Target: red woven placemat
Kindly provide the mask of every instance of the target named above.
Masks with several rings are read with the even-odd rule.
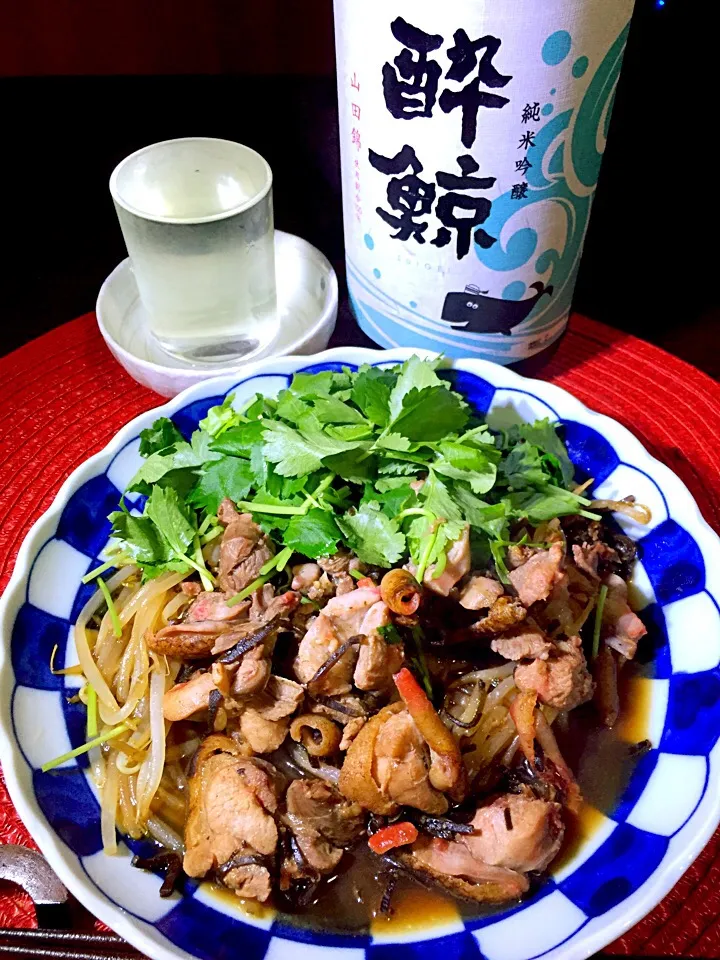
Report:
[[[0,361],[0,421],[4,425],[0,442],[0,591],[7,583],[22,539],[33,522],[47,509],[62,482],[76,466],[103,447],[126,421],[163,401],[155,394],[132,381],[110,356],[97,331],[94,315],[88,314],[34,341]],[[720,533],[720,387],[705,374],[649,344],[582,317],[574,315],[568,333],[540,376],[561,386],[597,410],[610,415],[630,428],[653,454],[670,466],[688,485],[710,524]],[[608,949],[612,953],[720,957],[720,830],[668,897],[649,916]],[[28,898],[0,883],[0,926],[31,926],[35,916]],[[33,843],[10,803],[0,776],[0,842]]]

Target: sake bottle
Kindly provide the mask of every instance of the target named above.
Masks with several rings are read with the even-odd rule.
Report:
[[[334,0],[347,278],[352,308],[360,327],[381,346],[415,346],[458,356],[474,355],[504,364],[521,362],[551,345],[565,330],[600,168],[634,0],[359,0]]]

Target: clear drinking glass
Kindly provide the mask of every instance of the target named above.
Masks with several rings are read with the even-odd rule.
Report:
[[[277,331],[271,168],[256,151],[235,142],[208,138],[184,138],[152,144],[126,157],[111,174],[110,188],[151,332],[167,353],[191,362],[218,362],[247,357],[269,346]]]

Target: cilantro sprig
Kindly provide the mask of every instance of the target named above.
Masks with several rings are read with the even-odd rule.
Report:
[[[147,497],[141,515],[122,507],[113,514],[113,560],[138,563],[147,579],[167,570],[198,571],[207,588],[213,584],[201,548],[222,531],[215,518],[220,502],[227,497],[249,513],[274,542],[282,564],[262,573],[263,582],[278,574],[294,554],[315,558],[349,547],[364,563],[388,568],[411,561],[421,578],[429,568],[436,577],[445,569],[449,548],[470,526],[472,549],[507,578],[506,556],[512,526],[520,520],[536,525],[558,516],[587,512],[589,501],[572,492],[573,467],[555,424],[543,419],[495,433],[475,416],[463,397],[453,390],[439,361],[412,357],[401,365],[299,373],[275,399],[257,395],[241,406],[232,395],[210,410],[189,439],[168,418],[161,418],[141,434],[140,454],[145,458],[129,488]]]

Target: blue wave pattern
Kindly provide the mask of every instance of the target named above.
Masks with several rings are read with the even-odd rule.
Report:
[[[525,176],[530,188],[524,200],[513,199],[511,190],[495,200],[485,227],[492,236],[499,237],[511,219],[522,225],[532,221],[532,208],[540,204],[550,205],[563,223],[564,239],[561,246],[538,249],[538,232],[530,226],[519,226],[504,243],[500,241],[488,249],[474,245],[475,253],[481,263],[495,271],[511,271],[527,264],[533,259],[537,278],[554,287],[553,297],[541,300],[522,329],[524,333],[541,331],[569,312],[579,261],[603,154],[596,148],[600,127],[605,138],[628,31],[627,26],[611,47],[588,86],[585,96],[576,111],[567,110],[552,118],[536,133],[534,145],[525,152],[531,165]],[[551,216],[550,210],[539,216]]]
[[[487,249],[474,242],[473,248],[478,261],[495,275],[484,274],[480,286],[507,300],[526,299],[531,284],[538,281],[553,288],[552,296],[541,297],[528,318],[508,336],[471,333],[456,329],[410,305],[394,300],[384,289],[348,258],[348,277],[352,307],[362,329],[385,348],[405,345],[441,351],[452,357],[472,355],[508,364],[548,346],[561,335],[570,307],[603,153],[597,146],[605,141],[629,27],[623,28],[591,78],[579,104],[554,115],[554,104],[546,103],[541,114],[548,120],[534,132],[534,140],[524,153],[530,165],[524,175],[528,188],[525,198],[514,197],[512,188],[493,200],[491,212],[483,228],[498,241]],[[567,58],[572,46],[572,36],[563,29],[547,39],[541,55],[546,65],[555,66]],[[581,55],[568,69],[568,83],[577,83],[587,72],[588,58]],[[511,279],[506,275],[522,268],[522,279]],[[366,246],[373,250],[372,237],[365,235]],[[543,224],[542,231],[534,229],[533,222]],[[547,223],[555,225],[549,233]]]
[[[702,553],[690,534],[671,518],[652,529],[641,541],[642,562],[657,599],[644,613],[650,628],[657,682],[667,684],[668,700],[662,735],[652,750],[639,761],[628,788],[609,818],[605,841],[567,877],[546,880],[534,897],[505,911],[479,920],[457,921],[457,929],[420,932],[424,941],[389,943],[366,936],[339,935],[300,929],[279,916],[271,924],[249,921],[209,904],[197,884],[189,884],[184,896],[148,906],[129,883],[115,880],[109,871],[94,880],[93,860],[101,851],[99,806],[78,764],[45,775],[29,762],[36,800],[49,825],[74,854],[89,877],[109,900],[147,923],[168,943],[202,960],[229,960],[241,954],[245,960],[288,958],[320,955],[336,960],[422,960],[441,955],[449,960],[506,960],[523,956],[530,960],[532,945],[522,954],[508,924],[522,912],[552,907],[552,942],[544,941],[541,955],[572,939],[583,927],[635,894],[652,876],[666,856],[672,839],[690,819],[707,790],[707,775],[701,792],[687,796],[687,809],[676,815],[670,831],[663,820],[637,823],[639,806],[651,780],[668,764],[690,760],[708,769],[708,756],[720,738],[720,668],[691,673],[672,673],[663,606],[707,592]],[[71,625],[91,587],[76,588],[78,578],[69,581],[68,563],[92,570],[110,531],[106,517],[122,493],[108,480],[108,471],[85,483],[70,500],[61,517],[54,537],[45,544],[58,560],[56,569],[43,568],[44,579],[70,582],[77,592],[70,609],[61,610],[63,599],[30,583],[28,599],[17,613],[11,640],[14,673],[13,718],[18,698],[27,695],[65,721],[69,742],[76,747],[84,740],[83,711],[66,703],[65,677],[51,675],[48,666],[51,649],[57,643],[59,662],[63,659]],[[564,421],[569,452],[579,474],[604,480],[622,463],[612,445],[594,429],[575,421]],[[446,375],[479,415],[490,410],[496,390],[489,382],[467,371],[449,371]],[[190,404],[173,417],[187,436],[220,396]],[[31,751],[14,719],[15,738],[26,759]],[[529,391],[503,389],[503,397],[516,392],[518,402],[536,399]],[[320,364],[302,369],[307,372],[339,368],[339,364]],[[262,390],[262,376],[240,382]],[[274,384],[288,380],[284,374],[273,377]]]

